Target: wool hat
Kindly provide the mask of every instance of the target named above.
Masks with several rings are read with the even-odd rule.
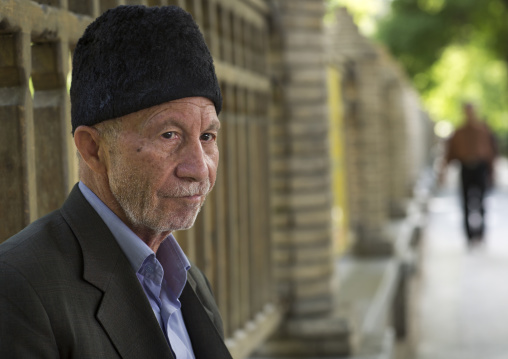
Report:
[[[170,101],[187,97],[201,96],[209,99],[214,103],[217,114],[221,111],[222,98],[211,54],[197,25],[190,14],[176,6],[153,7],[137,6],[119,6],[105,12],[89,25],[78,42],[73,55],[72,79],[70,93],[71,102],[72,134],[79,125],[91,126],[106,120],[117,118],[137,111]]]

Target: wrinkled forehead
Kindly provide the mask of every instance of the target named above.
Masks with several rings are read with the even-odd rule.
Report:
[[[125,123],[123,127],[132,127],[133,126],[141,130],[148,127],[162,123],[179,123],[183,125],[188,124],[194,124],[199,123],[208,127],[212,127],[218,129],[220,126],[220,122],[216,112],[215,104],[207,98],[203,97],[189,97],[166,102],[162,104],[150,107],[115,119],[115,122]]]

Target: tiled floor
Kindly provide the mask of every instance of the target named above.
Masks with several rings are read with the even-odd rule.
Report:
[[[457,172],[452,169],[449,174],[447,183],[430,202],[428,222],[422,240],[420,265],[413,284],[411,311],[412,331],[406,347],[402,349],[398,359],[508,359],[508,165],[502,161],[498,169],[498,184],[487,200],[487,231],[484,244],[472,247],[467,246],[463,232],[460,205],[455,184]]]

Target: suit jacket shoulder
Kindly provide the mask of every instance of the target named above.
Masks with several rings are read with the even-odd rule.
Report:
[[[172,354],[133,269],[105,224],[75,186],[62,208],[36,221],[0,246],[0,358],[61,358],[172,358]],[[182,310],[194,347],[207,347],[213,356],[203,356],[199,348],[197,358],[228,358],[217,353],[223,351],[225,347],[220,336],[222,323],[210,290],[202,273],[196,268],[191,271],[186,291],[186,299],[182,298]],[[213,331],[218,334],[204,335]]]

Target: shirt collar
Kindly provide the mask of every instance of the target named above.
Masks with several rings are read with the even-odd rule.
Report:
[[[119,245],[126,256],[135,272],[138,272],[146,258],[154,253],[117,215],[106,206],[102,200],[93,193],[84,183],[80,181],[79,187],[84,196],[90,204],[96,211],[108,227]],[[156,256],[164,270],[164,277],[170,288],[178,297],[183,289],[187,278],[186,273],[190,268],[190,262],[172,234],[170,234],[161,244]]]
[[[156,256],[164,270],[164,278],[168,287],[176,298],[179,298],[185,286],[187,279],[187,272],[191,266],[188,259],[172,234],[171,233],[160,246]]]

